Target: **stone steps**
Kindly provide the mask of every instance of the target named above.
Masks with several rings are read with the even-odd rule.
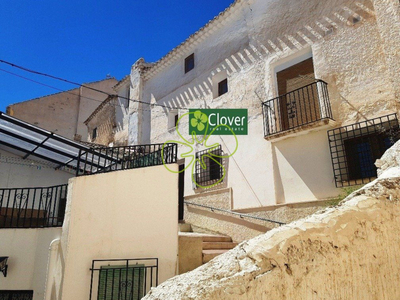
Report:
[[[202,260],[203,264],[206,263],[217,256],[226,252],[233,248],[238,244],[231,241],[233,240],[229,237],[220,235],[203,235],[202,238],[203,243],[202,244]]]
[[[212,259],[218,256],[219,255],[224,253],[228,251],[227,249],[222,249],[224,250],[203,250],[203,264],[207,263],[208,262]]]

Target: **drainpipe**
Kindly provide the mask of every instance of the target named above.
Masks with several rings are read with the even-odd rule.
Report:
[[[49,255],[47,273],[46,283],[45,294],[45,300],[51,300],[52,288],[53,279],[54,279],[55,269],[57,258],[58,248],[59,250],[60,239],[58,238],[59,239],[54,239],[51,243],[49,249]]]

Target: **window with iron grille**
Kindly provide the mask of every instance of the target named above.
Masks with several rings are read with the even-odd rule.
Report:
[[[210,185],[216,182],[222,178],[223,174],[223,159],[220,157],[216,157],[222,155],[222,150],[220,145],[218,148],[210,149],[206,149],[202,151],[197,152],[196,155],[197,160],[196,163],[196,182],[202,186],[206,185]],[[204,166],[200,165],[204,162]]]
[[[118,299],[125,300],[141,299],[144,295],[144,274],[145,270],[144,265],[136,265],[133,267],[127,267],[122,265],[120,266],[102,266],[99,275],[98,300],[109,300]]]
[[[328,131],[328,135],[335,181],[337,187],[342,187],[367,183],[377,177],[377,171],[375,161],[381,157],[387,149],[391,147],[400,138],[398,118],[396,114],[389,115],[338,128]]]
[[[0,290],[0,300],[32,300],[33,298],[33,291],[31,290]]]
[[[143,298],[152,288],[158,286],[158,258],[141,258],[137,259],[122,259],[100,260],[93,260],[91,269],[90,300],[112,300],[116,299],[123,300],[138,300]]]

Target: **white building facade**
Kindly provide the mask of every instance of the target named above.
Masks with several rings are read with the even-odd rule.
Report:
[[[176,115],[181,116],[188,112],[188,108],[248,108],[248,136],[238,136],[238,149],[231,157],[222,159],[225,176],[221,183],[209,189],[198,188],[192,181],[192,173],[212,172],[189,167],[185,170],[184,195],[186,200],[232,210],[251,209],[327,199],[338,195],[341,191],[337,187],[365,183],[376,176],[373,163],[397,137],[389,134],[398,128],[397,118],[399,94],[398,74],[400,70],[399,49],[400,12],[398,0],[327,1],[290,0],[284,1],[238,0],[197,32],[150,67],[144,68],[144,61],[140,60],[133,65],[131,75],[131,97],[149,104],[134,102],[130,107],[129,144],[161,143],[170,140],[181,140],[175,129]],[[235,139],[228,136],[211,136],[209,141],[220,144],[226,157],[235,151]],[[189,117],[185,116],[179,125],[180,130],[189,140],[188,125]],[[198,153],[206,148],[204,144],[197,144],[191,152]],[[181,165],[189,166],[190,158],[180,160]],[[181,144],[180,155],[190,148]]]

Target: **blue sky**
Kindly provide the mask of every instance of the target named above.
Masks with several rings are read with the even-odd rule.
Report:
[[[0,3],[0,59],[38,71],[81,83],[103,79],[108,74],[119,79],[128,74],[131,66],[138,58],[143,57],[150,62],[156,61],[184,40],[231,4],[234,0],[145,0],[119,0],[113,1],[95,0],[13,0]],[[58,92],[57,90],[34,83],[5,72],[11,72],[62,90],[69,90],[75,86],[24,72],[10,66],[0,63],[0,111],[5,112],[6,105]]]

